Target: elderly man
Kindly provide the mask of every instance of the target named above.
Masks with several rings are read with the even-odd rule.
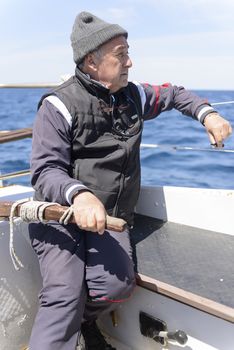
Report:
[[[126,219],[129,228],[133,225],[133,210],[138,197],[140,185],[140,173],[139,150],[143,125],[144,121],[157,117],[162,112],[174,108],[202,123],[209,134],[211,142],[221,147],[224,139],[231,133],[231,127],[206,101],[180,87],[169,85],[155,86],[128,81],[128,72],[132,65],[128,51],[127,32],[118,25],[108,23],[87,12],[82,12],[76,17],[71,36],[76,71],[74,76],[41,99],[33,133],[32,164],[32,182],[37,200],[56,202],[65,205],[74,205],[74,213],[77,225],[71,224],[65,226],[52,221],[46,224],[36,223],[30,224],[30,235],[33,247],[38,256],[43,280],[43,287],[39,298],[40,304],[30,340],[30,350],[75,350],[80,338],[80,330],[83,335],[86,349],[93,350],[115,349],[107,343],[98,329],[95,321],[99,315],[116,307],[118,303],[128,299],[135,285],[135,281],[128,230],[120,234],[105,228],[107,214]]]

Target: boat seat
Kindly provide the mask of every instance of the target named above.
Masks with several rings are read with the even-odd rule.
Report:
[[[131,231],[131,239],[133,247],[133,256],[135,264],[135,269],[138,274],[148,277],[152,281],[159,281],[168,285],[193,294],[224,306],[230,311],[232,310],[232,316],[234,316],[234,236],[169,222],[167,222],[138,214],[135,214],[135,226]]]

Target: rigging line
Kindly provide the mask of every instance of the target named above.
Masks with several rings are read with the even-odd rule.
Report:
[[[232,153],[234,153],[234,150],[232,149],[211,148],[200,148],[185,146],[178,146],[168,145],[150,144],[141,144],[140,147],[144,149],[145,148],[159,148],[167,150],[187,150],[196,151],[213,152]]]
[[[28,170],[23,170],[9,173],[5,174],[0,174],[0,181],[13,178],[23,176],[30,175],[30,169],[26,169]]]
[[[230,104],[234,104],[234,101],[228,101],[224,102],[219,102],[211,103],[211,106],[219,105]]]
[[[187,150],[196,151],[213,152],[232,153],[234,153],[234,150],[232,149],[213,148],[201,148],[185,146],[178,146],[168,145],[150,144],[141,144],[140,147],[143,148],[159,148],[167,150]],[[217,102],[211,103],[212,106],[219,105],[230,104],[234,104],[234,99],[233,101]]]

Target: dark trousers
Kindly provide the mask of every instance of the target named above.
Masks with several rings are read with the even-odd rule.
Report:
[[[101,313],[109,311],[117,306],[119,302],[126,300],[130,295],[135,285],[135,276],[133,266],[131,249],[128,232],[118,233],[111,231],[106,231],[102,236],[95,233],[79,230],[77,226],[73,224],[63,226],[53,222],[47,224],[33,223],[29,224],[29,232],[33,248],[38,256],[43,283],[42,289],[39,296],[39,309],[34,323],[29,346],[31,350],[75,350],[80,330],[81,322],[96,319]]]

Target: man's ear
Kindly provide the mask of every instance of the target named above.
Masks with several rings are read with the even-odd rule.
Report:
[[[87,67],[92,70],[95,71],[97,70],[97,60],[91,52],[90,54],[89,54],[85,57],[85,61],[86,67]]]

